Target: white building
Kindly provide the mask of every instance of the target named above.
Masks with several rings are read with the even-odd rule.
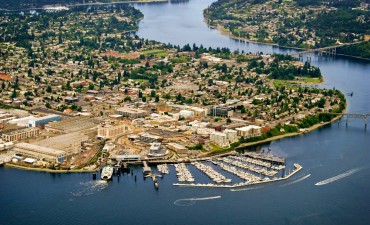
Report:
[[[180,112],[180,116],[185,118],[185,119],[194,117],[194,112],[190,110],[181,110]]]
[[[225,133],[228,140],[230,144],[231,143],[238,141],[237,131],[236,130],[226,129],[223,131],[224,135]]]
[[[224,133],[219,132],[215,131],[214,132],[210,134],[210,141],[217,145],[221,147],[224,147],[229,146],[229,142],[227,138],[227,135]]]
[[[258,126],[253,125],[249,125],[244,127],[238,128],[236,128],[236,129],[238,136],[240,136],[246,138],[250,138],[260,136],[262,135],[262,128]]]
[[[209,128],[198,128],[197,130],[197,134],[202,135],[209,135],[216,130]]]

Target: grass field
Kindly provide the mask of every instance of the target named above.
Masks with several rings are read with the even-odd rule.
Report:
[[[141,51],[141,54],[145,55],[149,55],[152,54],[157,57],[167,56],[168,55],[167,51],[160,49],[151,49],[153,50],[149,50]]]

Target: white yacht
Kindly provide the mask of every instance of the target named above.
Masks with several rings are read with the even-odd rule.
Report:
[[[113,173],[114,171],[113,167],[109,166],[105,166],[102,170],[101,175],[101,179],[104,180],[111,180],[112,178]]]

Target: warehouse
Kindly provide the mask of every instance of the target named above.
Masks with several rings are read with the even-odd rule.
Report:
[[[50,161],[52,162],[59,163],[63,162],[68,155],[65,151],[58,150],[51,148],[35,145],[27,143],[17,143],[14,148],[14,152],[23,156],[25,156],[39,159],[40,160]]]

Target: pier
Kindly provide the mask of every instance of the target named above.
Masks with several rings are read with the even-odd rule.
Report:
[[[285,180],[289,178],[299,172],[302,168],[303,167],[298,164],[294,164],[295,169],[291,173],[284,177],[280,178],[275,178],[267,180],[263,179],[257,180],[259,181],[247,182],[243,182],[231,185],[225,184],[210,184],[212,183],[206,184],[185,184],[177,183],[173,184],[174,186],[189,187],[199,187],[218,188],[230,188],[232,192],[234,190],[231,188],[236,188],[261,184],[279,181]]]
[[[151,169],[148,165],[146,161],[143,161],[143,174],[146,175],[151,173]]]

